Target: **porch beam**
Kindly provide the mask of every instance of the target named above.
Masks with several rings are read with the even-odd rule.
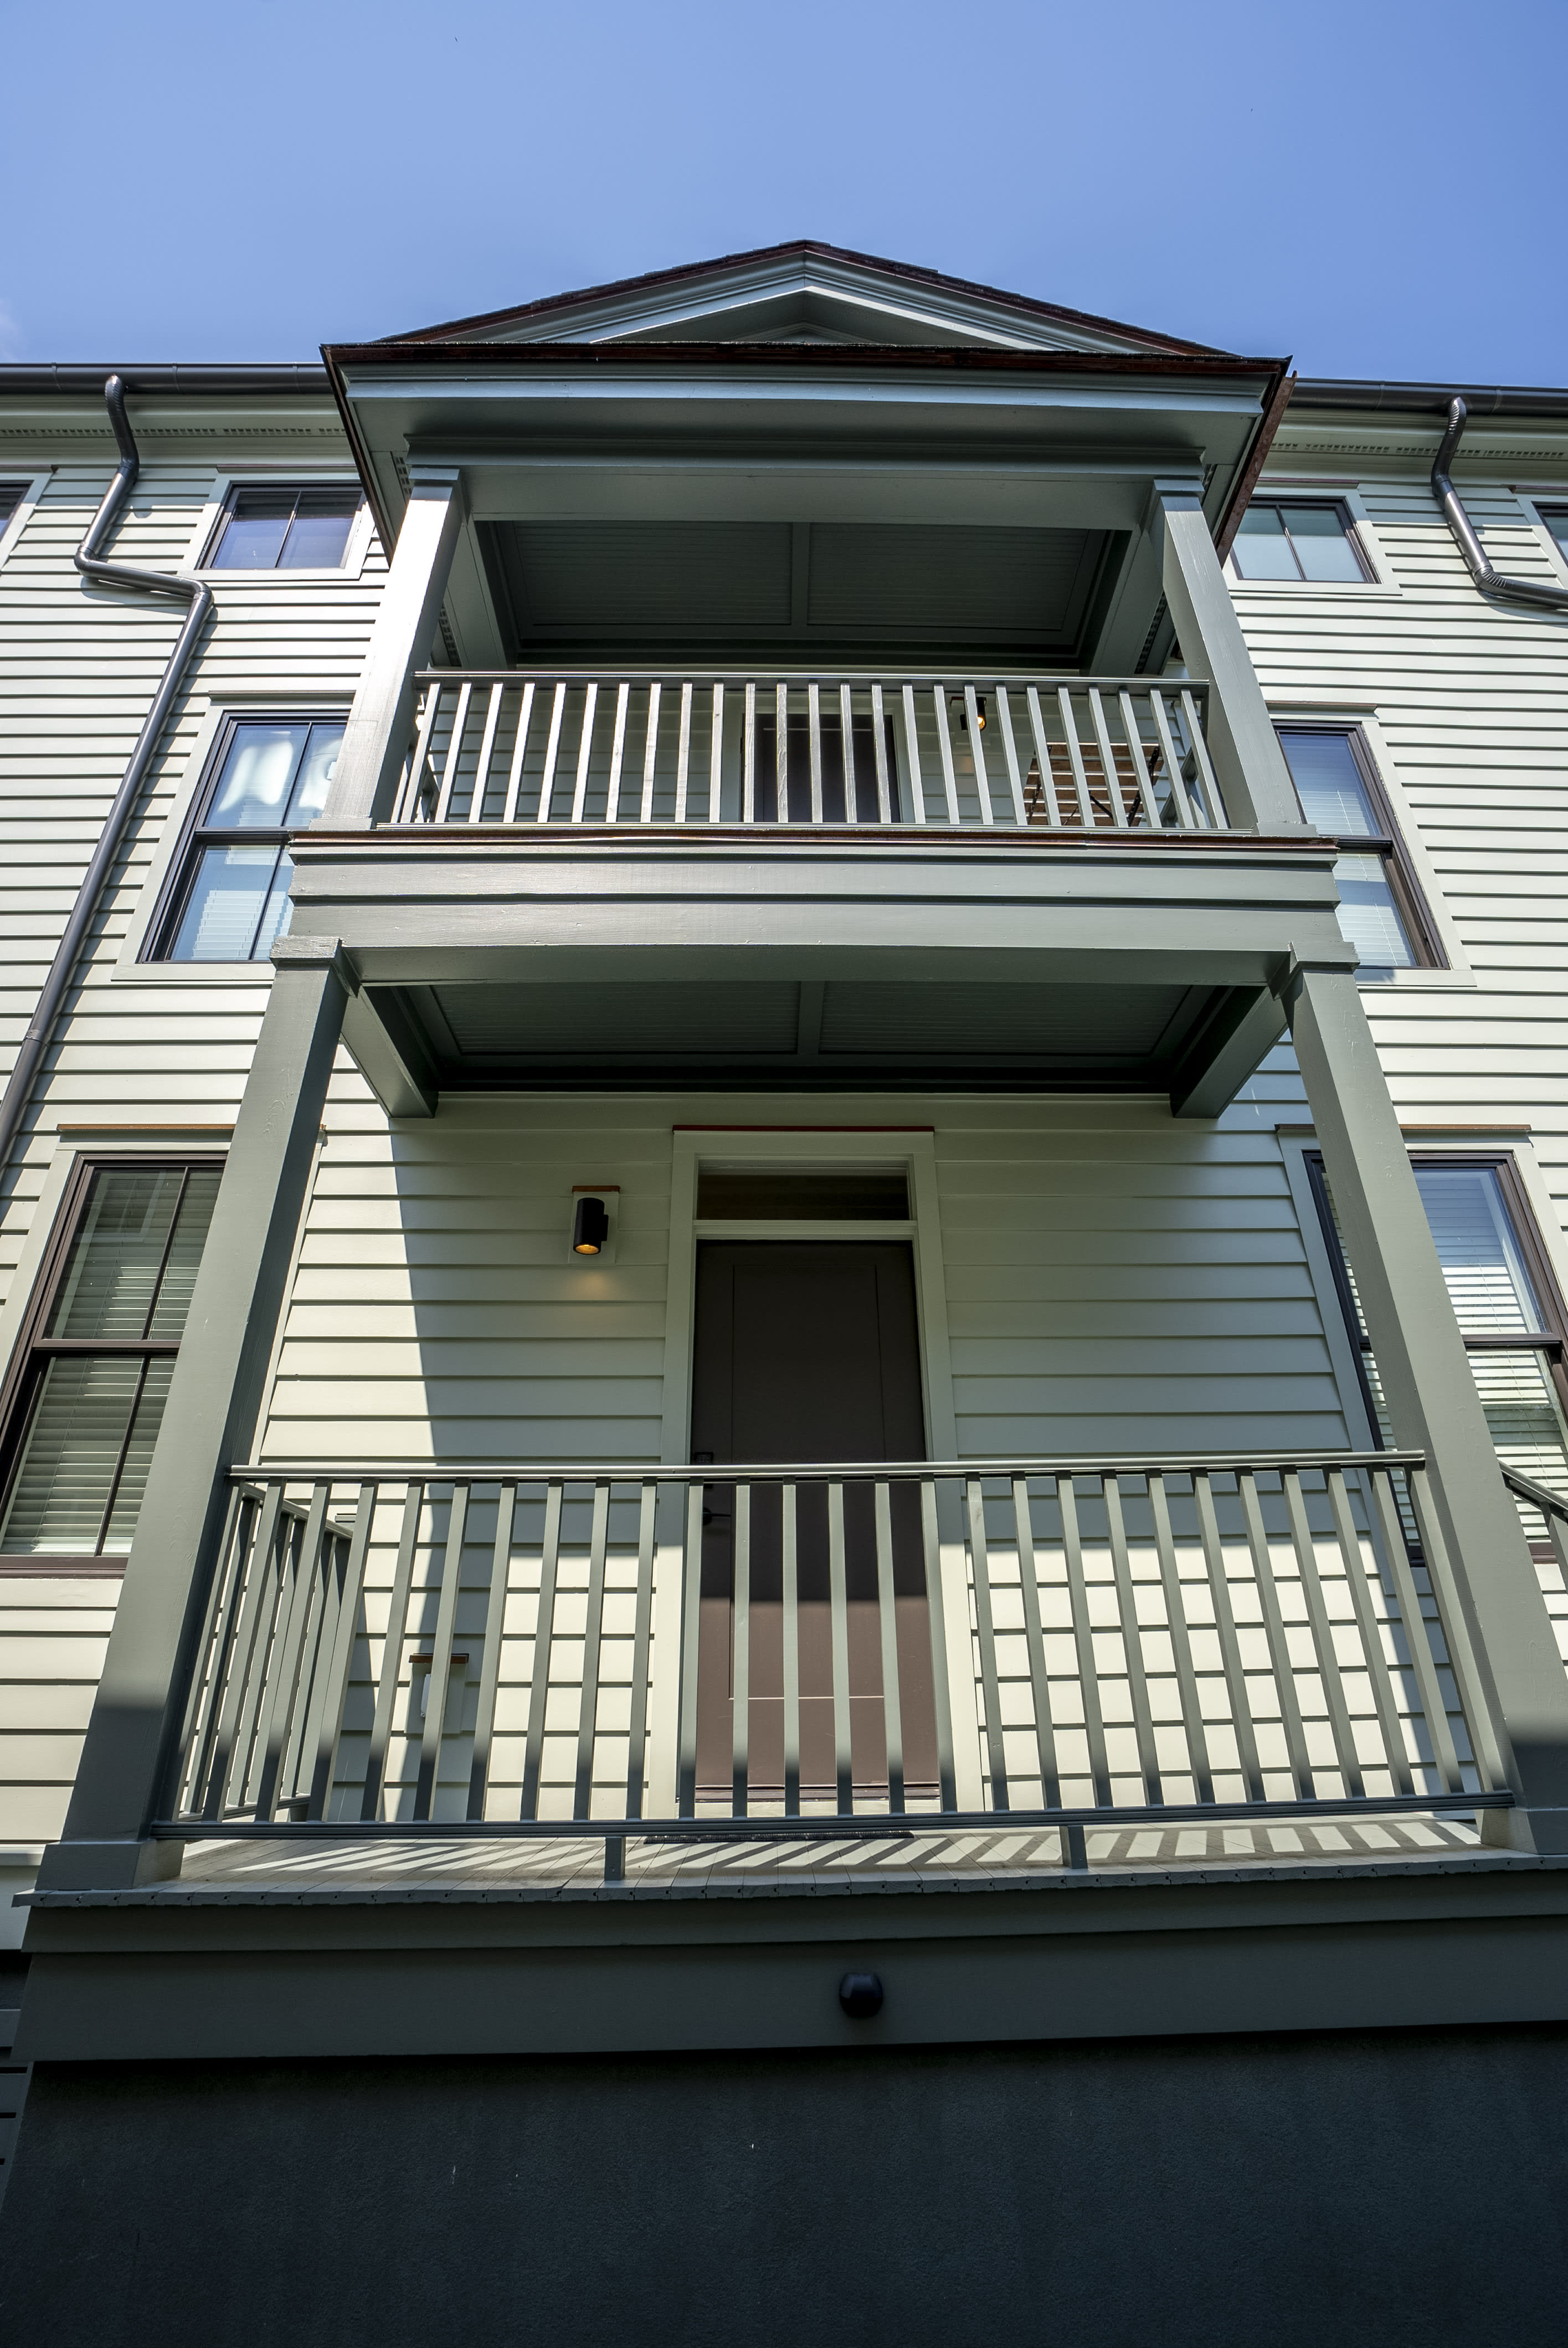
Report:
[[[172,1870],[144,1830],[155,1815],[177,1737],[190,1659],[228,1501],[227,1468],[252,1442],[352,977],[336,940],[288,937],[274,948],[275,976],[196,1282],[62,1839],[46,1853],[39,1882],[49,1888],[112,1888]]]
[[[1568,1850],[1568,1683],[1516,1507],[1505,1488],[1409,1157],[1353,974],[1309,970],[1296,974],[1291,1017],[1296,1053],[1397,1445],[1427,1454],[1434,1509],[1469,1619],[1476,1667],[1520,1807],[1491,1821],[1493,1832],[1541,1850]]]
[[[1255,675],[1196,489],[1155,485],[1150,527],[1158,538],[1164,591],[1188,674],[1210,685],[1206,731],[1209,750],[1232,827],[1275,833],[1307,829]]]
[[[388,819],[408,747],[416,695],[415,674],[427,658],[450,574],[464,515],[460,473],[455,466],[412,468],[410,493],[321,824],[333,829],[361,830]]]

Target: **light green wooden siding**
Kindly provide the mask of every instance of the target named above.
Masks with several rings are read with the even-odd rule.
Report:
[[[61,1579],[0,1578],[0,1849],[38,1844],[60,1833],[120,1587],[116,1578]]]

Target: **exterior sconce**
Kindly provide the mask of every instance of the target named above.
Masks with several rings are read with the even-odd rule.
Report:
[[[960,729],[968,732],[967,703],[962,696],[954,696],[951,705],[958,717]],[[984,731],[987,725],[987,703],[984,695],[976,695],[976,706],[978,730]]]
[[[619,1213],[619,1188],[610,1184],[581,1184],[573,1187],[567,1260],[577,1264],[604,1264],[615,1262]]]

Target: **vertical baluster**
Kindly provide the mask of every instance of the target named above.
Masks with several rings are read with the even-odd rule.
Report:
[[[200,1643],[196,1649],[179,1745],[177,1815],[199,1811],[219,1717],[220,1701],[243,1585],[243,1563],[256,1503],[235,1485],[231,1489]]]
[[[853,726],[852,690],[848,683],[840,683],[839,698],[845,821],[854,825],[859,821],[857,786],[856,773]]]
[[[1364,1794],[1364,1785],[1340,1676],[1340,1668],[1317,1566],[1315,1548],[1307,1520],[1298,1470],[1288,1467],[1281,1474],[1289,1527],[1345,1791],[1352,1799]]]
[[[293,1570],[285,1573],[277,1626],[266,1669],[266,1694],[257,1733],[261,1765],[256,1807],[258,1821],[273,1815],[286,1743],[297,1699],[299,1663],[324,1528],[330,1485],[316,1483],[302,1535],[287,1546]]]
[[[830,1482],[828,1489],[829,1564],[833,1715],[834,1720],[837,1815],[850,1815],[854,1808],[851,1717],[849,1698],[847,1602],[844,1489],[842,1482]]]
[[[1040,1776],[1042,1807],[1052,1809],[1061,1804],[1060,1780],[1056,1764],[1053,1725],[1040,1609],[1038,1575],[1027,1478],[1014,1478],[1012,1487],[1015,1530],[1031,1684],[1032,1704]]]
[[[1243,1469],[1236,1476],[1246,1533],[1274,1671],[1296,1799],[1316,1799],[1312,1772],[1307,1751],[1295,1684],[1293,1665],[1279,1605],[1254,1470]]]
[[[1020,828],[1027,824],[1027,817],[1022,775],[1015,734],[1011,709],[1006,686],[999,684],[995,691],[1014,820]]]
[[[710,750],[709,796],[706,819],[716,824],[721,819],[723,798],[724,685],[716,681],[712,686]]]
[[[971,681],[964,686],[967,721],[979,803],[982,824],[989,826],[995,822],[989,778],[984,751],[984,731],[979,719],[978,701],[974,685]]]
[[[318,1821],[325,1818],[333,1792],[364,1571],[378,1488],[370,1481],[361,1486],[338,1603],[332,1652],[323,1670],[323,1699],[317,1712],[308,1818]]]
[[[655,1531],[658,1485],[646,1481],[641,1488],[637,1584],[634,1623],[627,1787],[627,1817],[641,1818],[643,1809],[647,1735]]]
[[[487,1596],[482,1663],[477,1692],[466,1817],[472,1822],[485,1818],[509,1580],[516,1507],[517,1483],[509,1481],[499,1484],[489,1591]]]
[[[466,724],[472,690],[471,682],[466,679],[461,685],[443,770],[434,820],[439,824],[447,820]]]
[[[253,1661],[237,1721],[231,1783],[233,1807],[252,1807],[259,1746],[259,1726],[271,1686],[269,1669],[285,1618],[286,1593],[297,1564],[296,1550],[299,1519],[285,1505],[282,1490],[274,1540],[268,1555]]]
[[[1214,828],[1229,829],[1228,819],[1218,788],[1191,687],[1183,687],[1181,703],[1187,731],[1201,779],[1204,802]]]
[[[568,688],[565,680],[557,680],[553,697],[535,820],[541,825],[550,820],[551,809]]]
[[[775,685],[775,820],[781,824],[789,821],[788,685],[781,681]]]
[[[573,1805],[573,1818],[585,1818],[590,1816],[604,1601],[610,1490],[609,1479],[600,1478],[593,1490],[589,1576]]]
[[[612,825],[620,819],[620,805],[630,688],[629,681],[621,680],[618,685],[608,782],[605,822]]]
[[[649,685],[640,820],[646,825],[652,820],[655,788],[659,721],[661,689],[661,684],[656,679]]]
[[[429,1820],[433,1815],[439,1771],[454,1629],[461,1580],[462,1556],[470,1489],[466,1483],[453,1484],[435,1636],[425,1689],[425,1707],[414,1808],[415,1820]]]
[[[1056,789],[1047,730],[1036,686],[1031,684],[1027,687],[1026,699],[1035,748],[1035,756],[1050,827],[1061,828],[1061,817]]]
[[[748,681],[745,686],[743,727],[742,820],[749,826],[755,822],[756,704],[757,686],[754,681]]]
[[[797,1541],[797,1488],[792,1483],[782,1487],[782,1586],[785,1814],[792,1817],[800,1815],[800,1708]]]
[[[1211,1766],[1191,1648],[1164,1477],[1152,1471],[1147,1478],[1156,1545],[1184,1724],[1194,1782],[1195,1798],[1203,1804],[1214,1800]]]
[[[967,1488],[971,1578],[975,1601],[988,1756],[993,1810],[1004,1813],[1009,1806],[995,1644],[982,1486],[978,1479],[969,1479]]]
[[[686,1508],[678,1751],[678,1814],[688,1818],[695,1815],[698,1683],[702,1534],[703,1487],[699,1481],[688,1486]]]
[[[1155,798],[1144,752],[1139,722],[1131,694],[1127,689],[1120,689],[1118,696],[1118,705],[1134,771],[1141,803],[1148,824],[1154,829],[1162,829],[1162,815]]]
[[[1153,1735],[1134,1585],[1132,1581],[1119,1478],[1108,1474],[1102,1478],[1112,1559],[1122,1632],[1122,1642],[1145,1800],[1152,1805],[1163,1805],[1164,1798]]]
[[[1089,686],[1087,695],[1096,744],[1106,779],[1112,822],[1118,828],[1126,829],[1127,819],[1117,766],[1102,695],[1099,687]]]
[[[1396,1796],[1409,1796],[1414,1790],[1402,1721],[1383,1645],[1383,1628],[1373,1604],[1368,1578],[1343,1471],[1331,1467],[1325,1474],[1337,1539],[1350,1589],[1359,1638],[1372,1690],[1384,1746]]]
[[[1246,1800],[1259,1803],[1266,1796],[1234,1612],[1210,1476],[1204,1470],[1194,1474],[1194,1498],[1219,1640]]]
[[[882,685],[877,681],[871,685],[873,749],[877,785],[878,819],[885,826],[894,821],[891,788],[886,750],[886,724]]]
[[[937,727],[948,822],[955,829],[960,825],[956,774],[950,736],[948,708],[948,694],[946,685],[937,684],[932,688],[933,706]]]
[[[693,686],[691,679],[682,682],[678,737],[676,780],[675,823],[682,825],[688,821],[688,799]]]
[[[1071,1607],[1093,1796],[1093,1807],[1104,1808],[1112,1805],[1112,1788],[1098,1682],[1098,1663],[1084,1570],[1074,1481],[1071,1476],[1057,1477],[1057,1494],[1061,1509]]]
[[[535,681],[529,680],[523,685],[510,763],[502,819],[509,824],[517,819],[518,799],[525,765],[536,691]]]
[[[410,822],[417,820],[425,800],[425,770],[442,694],[440,685],[427,685],[408,773],[395,816],[395,821]]]
[[[734,1487],[733,1557],[733,1735],[732,1746],[733,1816],[743,1818],[747,1815],[749,1773],[751,1492],[747,1485]]]
[[[1071,690],[1067,685],[1057,687],[1058,706],[1079,808],[1080,825],[1085,829],[1096,829],[1097,822],[1078,734],[1078,722]]]
[[[890,1812],[902,1815],[905,1807],[905,1790],[896,1594],[894,1574],[889,1487],[880,1480],[874,1488],[884,1721]]]
[[[1451,1736],[1439,1668],[1429,1638],[1389,1473],[1374,1469],[1368,1473],[1375,1492],[1388,1560],[1394,1582],[1410,1666],[1417,1684],[1436,1770],[1443,1791],[1461,1790],[1462,1776]]]
[[[1182,762],[1176,751],[1163,695],[1157,687],[1150,687],[1149,700],[1181,827],[1189,830],[1207,827],[1195,813],[1186,790],[1181,769]]]
[[[819,682],[814,679],[807,685],[809,758],[812,824],[820,826],[824,819],[824,811],[820,691]]]
[[[292,1694],[276,1784],[274,1807],[292,1817],[295,1806],[302,1798],[302,1786],[321,1699],[325,1663],[337,1622],[334,1601],[342,1581],[337,1570],[343,1543],[339,1531],[327,1522],[304,1581],[297,1661],[292,1675]]]
[[[492,683],[487,701],[467,819],[471,824],[482,821],[495,742],[505,688],[501,681]]]
[[[924,828],[927,821],[924,787],[918,751],[916,710],[913,687],[907,682],[902,688],[906,750],[914,823]]]
[[[538,1818],[554,1626],[563,1496],[562,1483],[553,1479],[547,1486],[539,1590],[535,1628],[529,1701],[525,1746],[524,1778],[519,1816],[525,1820]]]
[[[1486,1787],[1497,1789],[1508,1784],[1507,1771],[1495,1734],[1462,1602],[1455,1586],[1441,1531],[1432,1506],[1427,1470],[1423,1466],[1410,1468],[1407,1478],[1430,1582],[1450,1661],[1450,1666],[1476,1758]]]
[[[277,1540],[282,1488],[280,1483],[268,1483],[256,1516],[254,1535],[227,1684],[222,1690],[221,1707],[208,1774],[201,1814],[209,1819],[220,1818],[225,1808],[231,1765],[249,1746],[241,1743],[240,1726],[247,1706],[247,1699],[266,1651],[265,1640],[259,1641],[262,1623],[270,1614],[273,1586],[272,1563]]]
[[[586,685],[570,819],[574,825],[583,821],[589,779],[599,685],[597,681],[591,681]]]
[[[949,1673],[943,1591],[939,1524],[935,1479],[927,1478],[920,1481],[923,1560],[933,1673],[940,1807],[949,1813],[957,1808],[956,1769],[954,1754]]]
[[[389,1601],[388,1616],[361,1808],[362,1822],[375,1821],[379,1807],[395,1701],[399,1680],[424,1490],[421,1482],[407,1485],[394,1583]]]

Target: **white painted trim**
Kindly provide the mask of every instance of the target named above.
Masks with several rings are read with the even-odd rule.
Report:
[[[1515,494],[1529,521],[1537,533],[1552,570],[1559,581],[1568,589],[1568,561],[1553,533],[1542,516],[1537,500],[1542,498],[1549,504],[1562,504],[1568,509],[1568,484],[1560,492],[1515,490]],[[4,542],[0,541],[0,560],[4,559]]]
[[[957,1439],[934,1137],[929,1128],[867,1131],[846,1128],[741,1131],[717,1127],[673,1131],[661,1460],[667,1465],[689,1461],[696,1244],[699,1236],[790,1240],[804,1238],[910,1239],[913,1244],[927,1456],[937,1458],[955,1457]],[[914,1214],[909,1223],[696,1222],[697,1169],[704,1161],[836,1165],[847,1162],[901,1165],[908,1174]]]
[[[4,567],[50,483],[55,467],[28,476],[6,471],[5,477],[12,480],[27,478],[27,485],[16,508],[0,532],[0,568]]]
[[[216,591],[227,584],[284,582],[294,586],[359,581],[374,533],[374,520],[358,475],[340,459],[324,464],[319,459],[291,459],[252,464],[239,471],[217,474],[189,544],[181,570],[207,581]],[[206,565],[202,559],[211,551],[219,523],[236,489],[296,484],[352,487],[359,492],[360,503],[351,527],[342,563],[331,568],[311,568],[250,570]]]

